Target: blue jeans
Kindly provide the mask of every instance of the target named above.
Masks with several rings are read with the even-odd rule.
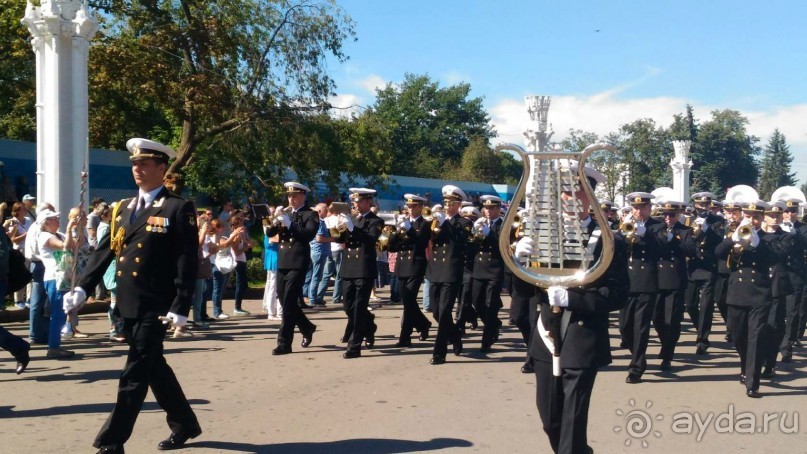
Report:
[[[389,273],[388,278],[390,286],[390,299],[392,302],[396,302],[400,301],[400,297],[398,287],[398,276],[393,273]]]
[[[195,284],[193,300],[193,322],[201,322],[202,320],[203,310],[202,310],[205,303],[205,290],[207,279],[196,279]]]
[[[431,285],[430,281],[428,279],[424,279],[423,290],[423,300],[422,302],[424,311],[430,311],[431,307],[430,289]]]
[[[247,262],[237,261],[235,271],[235,293],[234,297],[235,301],[235,310],[241,310],[243,297],[247,288]]]
[[[218,317],[222,312],[222,303],[224,287],[228,276],[222,273],[213,265],[213,289],[212,293],[213,309],[213,318]]]
[[[311,252],[311,265],[306,275],[306,278],[304,286],[304,295],[308,297],[311,304],[324,302],[322,299],[317,299],[319,292],[319,287],[322,280],[325,264],[328,257],[327,255],[319,252]]]
[[[318,301],[324,302],[327,290],[331,277],[333,277],[335,272],[335,266],[334,261],[331,255],[327,255],[323,270],[324,268],[322,278],[318,287],[316,296]]]
[[[344,250],[339,250],[335,251],[331,251],[332,260],[334,268],[334,274],[335,278],[334,287],[332,298],[334,302],[340,302],[342,299],[342,280],[340,271],[344,254]]]
[[[48,342],[48,337],[49,317],[44,316],[44,307],[46,302],[47,296],[43,281],[44,275],[44,264],[40,261],[30,263],[30,271],[33,275],[32,284],[32,292],[30,300],[29,319],[29,335],[33,343],[40,344],[44,344]]]
[[[66,320],[66,314],[63,309],[62,298],[65,292],[58,291],[56,287],[56,280],[44,281],[44,285],[50,305],[50,318],[48,334],[48,349],[59,349],[61,340],[61,331],[65,324]]]

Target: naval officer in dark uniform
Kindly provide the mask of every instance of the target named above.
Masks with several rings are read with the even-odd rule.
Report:
[[[588,446],[587,431],[589,406],[598,369],[611,363],[608,328],[608,314],[621,306],[627,297],[629,289],[624,245],[619,238],[615,238],[616,242],[611,264],[605,273],[597,281],[584,286],[565,289],[559,288],[550,295],[541,288],[539,320],[530,342],[529,352],[533,359],[536,378],[536,403],[544,430],[548,437],[553,452],[563,454],[589,453],[594,451]],[[590,248],[589,241],[597,241],[593,248],[594,262],[602,255],[602,242],[594,232],[600,229],[589,214],[589,201],[585,193],[581,190],[575,193],[563,192],[564,200],[574,197],[581,201],[581,211],[578,215],[583,228],[590,234],[585,245]],[[549,336],[551,306],[561,306],[568,315],[564,314],[561,329],[565,333],[560,354],[560,376],[553,375],[553,355],[549,349],[553,342]],[[533,250],[532,238],[524,237],[516,245],[515,256],[530,255]],[[604,175],[592,168],[586,167],[585,171],[592,189],[598,181],[604,181]],[[577,175],[576,162],[572,167],[572,173]]]
[[[771,279],[770,272],[777,259],[768,242],[761,240],[767,235],[761,228],[763,220],[763,213],[767,206],[766,202],[758,201],[740,203],[743,213],[743,221],[731,236],[718,245],[716,253],[720,260],[729,260],[730,272],[727,295],[727,324],[734,338],[735,347],[740,357],[740,382],[745,385],[747,396],[754,398],[762,397],[759,391],[760,375],[764,359],[765,348],[769,333],[767,328],[767,324],[772,302]]]
[[[344,214],[340,215],[340,220],[347,229],[334,241],[346,243],[345,254],[339,273],[342,280],[343,307],[348,319],[348,328],[345,332],[347,336],[347,349],[342,356],[346,359],[361,357],[362,342],[366,339],[368,349],[374,346],[376,326],[372,315],[368,309],[369,300],[377,272],[376,257],[376,243],[384,227],[384,221],[371,211],[376,190],[364,188],[350,188],[351,193],[350,197],[356,214],[355,218]]]
[[[659,205],[659,209],[665,223],[661,238],[658,265],[658,273],[659,291],[653,323],[661,344],[661,370],[670,371],[675,348],[681,333],[681,322],[683,318],[684,304],[684,296],[687,286],[687,259],[695,255],[695,244],[692,234],[692,228],[685,226],[678,221],[683,207],[683,202],[665,201]]]
[[[652,194],[644,192],[637,192],[626,195],[632,206],[632,220],[635,232],[625,235],[628,252],[628,273],[630,280],[630,292],[627,304],[620,312],[620,329],[623,344],[629,349],[632,355],[626,383],[633,384],[639,383],[647,365],[646,352],[648,344],[651,321],[654,315],[658,289],[658,261],[663,223],[650,217]]]
[[[799,336],[799,327],[803,325],[805,314],[801,307],[802,300],[805,299],[805,279],[807,279],[807,225],[798,220],[798,214],[801,198],[786,198],[782,200],[786,206],[783,216],[782,228],[793,235],[794,243],[794,248],[788,259],[787,265],[789,276],[794,292],[787,296],[786,303],[785,332],[780,347],[783,363],[791,363],[793,348]]]
[[[419,339],[424,341],[428,338],[429,330],[432,325],[420,309],[417,298],[425,274],[427,262],[426,253],[431,234],[430,225],[422,216],[422,212],[426,198],[410,193],[404,195],[405,201],[409,214],[398,223],[398,232],[390,238],[389,247],[391,251],[397,253],[394,273],[398,276],[399,291],[403,308],[400,335],[396,347],[411,347],[411,336],[414,329],[420,333]]]
[[[430,280],[431,306],[433,317],[438,323],[438,330],[430,364],[437,365],[445,363],[448,342],[453,343],[453,351],[456,356],[461,354],[463,346],[459,330],[453,320],[452,313],[462,283],[464,263],[472,227],[471,222],[459,215],[461,202],[468,198],[461,189],[453,185],[447,185],[442,188],[445,211],[433,212],[432,239],[432,254],[427,267],[426,278]]]
[[[156,142],[140,138],[127,141],[135,184],[139,187],[138,197],[119,201],[110,226],[110,234],[106,235],[90,258],[74,290],[65,295],[65,306],[77,306],[86,299],[85,289],[93,289],[98,285],[111,261],[117,261],[117,304],[124,322],[123,328],[129,347],[127,361],[120,376],[116,404],[94,442],[99,454],[123,453],[148,390],[152,390],[158,404],[166,413],[171,435],[157,446],[161,450],[179,449],[190,439],[201,435],[201,428],[173,372],[163,356],[163,341],[169,321],[176,326],[184,326],[187,321],[196,278],[198,237],[194,204],[168,191],[162,184],[169,160],[177,155],[172,149]]]
[[[771,290],[772,302],[767,323],[768,334],[766,338],[766,344],[763,364],[764,368],[760,376],[769,379],[774,378],[776,364],[780,346],[785,335],[786,299],[794,293],[789,270],[792,263],[792,257],[796,251],[794,235],[782,229],[782,215],[787,206],[783,201],[770,201],[764,215],[765,235],[764,239],[776,256],[777,261],[771,268]]]
[[[500,215],[503,201],[500,197],[491,195],[484,195],[479,198],[483,208],[483,216],[474,223],[474,237],[478,244],[474,254],[472,277],[472,298],[474,307],[484,323],[480,352],[485,353],[491,352],[491,346],[498,340],[501,323],[498,313],[502,306],[501,295],[501,290],[505,267],[499,248],[499,235],[501,231],[503,221]]]
[[[291,353],[295,326],[299,328],[303,338],[301,344],[304,348],[310,346],[316,326],[310,322],[300,306],[306,272],[310,263],[310,241],[313,240],[320,225],[318,213],[307,205],[306,196],[311,190],[298,182],[286,182],[284,186],[289,205],[280,209],[280,214],[268,222],[264,229],[267,237],[279,235],[277,293],[283,311],[282,320],[277,339],[277,347],[272,351],[272,355],[282,355]]]

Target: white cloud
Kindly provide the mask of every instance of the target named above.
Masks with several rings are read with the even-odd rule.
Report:
[[[354,114],[358,114],[365,104],[364,99],[357,95],[351,94],[340,94],[330,98],[330,104],[335,108],[331,110],[331,115],[338,118],[349,118]]]
[[[377,75],[373,74],[357,81],[356,81],[355,85],[359,86],[375,97],[376,90],[382,88],[386,87],[387,83],[384,79]]]
[[[711,110],[726,108],[698,104],[690,100],[671,97],[620,99],[615,96],[634,83],[588,96],[553,96],[547,119],[555,132],[552,141],[559,141],[566,137],[570,129],[579,129],[603,135],[617,131],[620,126],[640,118],[651,118],[660,126],[668,126],[672,121],[673,115],[684,112],[688,103],[693,105],[696,117],[703,121],[709,120]],[[807,128],[803,120],[807,115],[807,104],[782,106],[766,111],[741,111],[749,120],[748,132],[761,138],[760,145],[764,146],[777,126],[788,139],[794,159],[792,168],[802,182],[807,180]],[[524,100],[504,99],[489,108],[492,122],[499,136],[492,142],[510,142],[520,144],[524,142],[523,131],[538,128],[529,117]]]
[[[443,74],[441,78],[442,81],[445,86],[451,86],[456,85],[460,83],[471,83],[471,75],[465,74],[455,71],[450,71],[450,72]]]

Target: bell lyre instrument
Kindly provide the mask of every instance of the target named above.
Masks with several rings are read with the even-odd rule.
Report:
[[[600,227],[601,254],[595,258],[592,248],[587,247],[589,233],[581,224],[577,214],[589,209],[574,195],[582,190],[592,207],[599,205],[585,172],[585,162],[594,152],[602,150],[615,153],[615,147],[605,144],[592,144],[580,152],[527,152],[521,146],[513,144],[503,144],[496,147],[496,151],[509,150],[520,155],[523,165],[523,173],[503,222],[499,242],[499,248],[505,264],[516,276],[524,281],[545,289],[554,286],[566,288],[586,285],[596,281],[606,272],[614,256],[614,235],[602,210],[593,210],[592,215]],[[552,305],[549,332],[554,348],[550,350],[553,355],[553,374],[560,376],[561,329],[563,309]],[[516,225],[520,235],[531,238],[533,242],[533,252],[525,257],[516,257],[511,248],[511,231]],[[523,201],[527,210],[516,224],[518,208]]]

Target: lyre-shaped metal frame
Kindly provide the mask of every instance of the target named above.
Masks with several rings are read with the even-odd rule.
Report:
[[[538,287],[547,288],[551,286],[574,287],[587,285],[595,281],[603,275],[609,267],[614,255],[614,235],[608,227],[609,223],[603,212],[599,208],[599,203],[585,173],[585,163],[591,154],[599,150],[618,151],[611,145],[599,143],[590,145],[580,152],[527,152],[521,146],[514,144],[501,144],[496,147],[496,151],[509,150],[520,155],[523,165],[523,173],[505,217],[499,239],[499,248],[505,264],[517,277]],[[519,206],[526,196],[527,186],[532,171],[531,158],[537,161],[544,160],[576,160],[578,164],[578,178],[580,187],[586,195],[593,210],[593,216],[601,228],[602,252],[595,262],[585,269],[576,268],[552,267],[530,268],[519,262],[511,249],[511,234]]]

